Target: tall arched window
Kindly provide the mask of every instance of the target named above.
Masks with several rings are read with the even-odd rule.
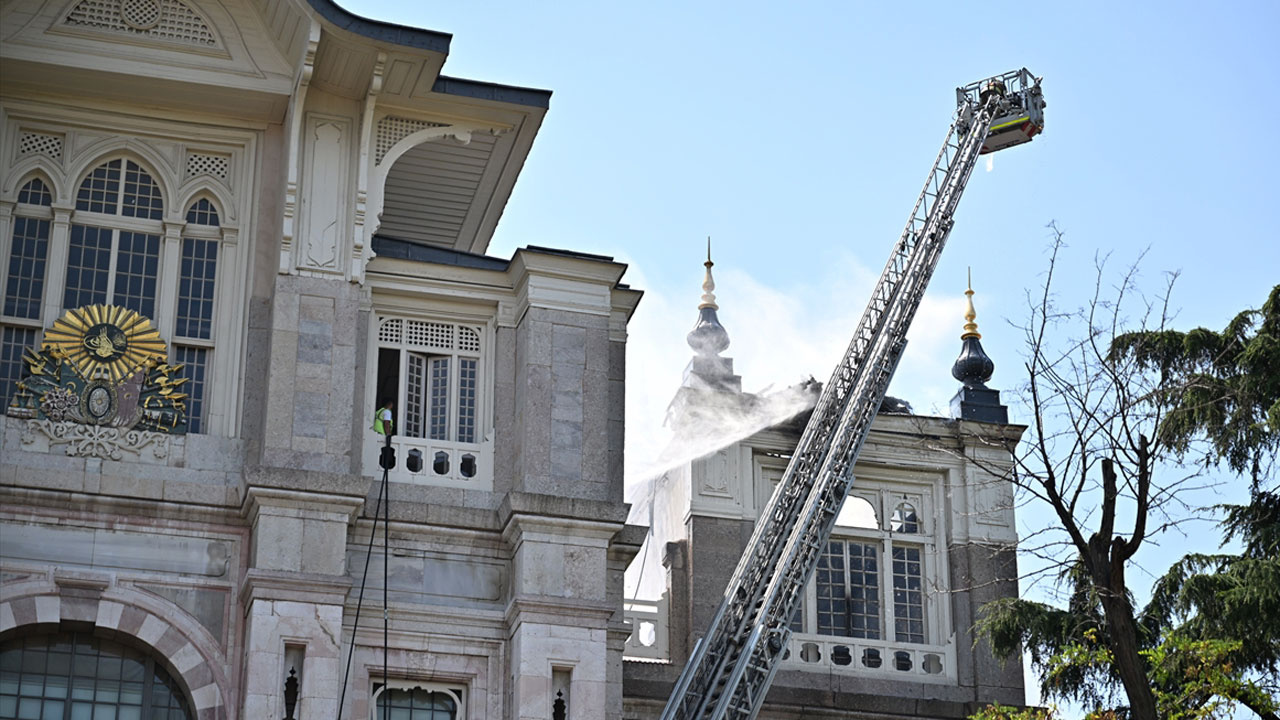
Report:
[[[99,165],[82,182],[77,192],[75,221],[71,227],[63,306],[64,310],[97,303],[113,304],[131,309],[148,318],[154,318],[163,224],[163,202],[159,186],[147,172],[131,160],[118,158]]]
[[[206,379],[213,347],[214,292],[219,238],[219,218],[217,210],[208,199],[200,199],[191,205],[186,216],[187,223],[183,238],[173,348],[173,362],[183,365],[180,374],[189,380],[184,387],[189,396],[188,409],[188,428],[190,432],[201,433],[204,420]]]
[[[45,181],[37,177],[21,186],[14,211],[12,241],[5,278],[3,309],[3,330],[0,336],[0,410],[6,407],[23,369],[22,357],[24,350],[35,346],[41,328],[42,306],[50,237],[52,193]]]
[[[217,288],[240,290],[230,269],[244,264],[244,255],[238,252],[234,205],[214,188],[177,203],[165,196],[166,182],[174,180],[161,164],[149,169],[142,161],[114,151],[90,162],[83,174],[68,180],[35,172],[21,178],[17,194],[0,197],[0,333],[0,413],[4,413],[26,369],[24,350],[38,347],[43,333],[63,312],[95,303],[126,307],[150,319],[170,348],[170,362],[184,366],[178,373],[187,379],[181,389],[189,394],[187,432],[227,432],[228,417],[220,403],[229,401],[207,383],[216,362],[226,362],[237,353],[240,337],[227,323],[236,324],[244,311],[236,302],[218,304]]]
[[[147,653],[106,639],[83,633],[63,632],[54,634],[33,634],[14,638],[0,645],[0,717],[27,720],[190,720],[194,715],[182,689],[161,663]]]

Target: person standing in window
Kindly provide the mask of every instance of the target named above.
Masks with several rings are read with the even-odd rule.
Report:
[[[376,432],[387,437],[388,443],[390,438],[393,433],[393,423],[394,398],[387,398],[376,411],[373,428]]]

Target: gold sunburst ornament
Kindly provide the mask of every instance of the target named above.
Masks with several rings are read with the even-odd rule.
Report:
[[[164,361],[167,355],[166,345],[149,319],[130,309],[99,304],[72,309],[63,314],[45,333],[43,346],[47,349],[66,358],[86,380],[103,380],[114,384],[133,374],[149,360]]]

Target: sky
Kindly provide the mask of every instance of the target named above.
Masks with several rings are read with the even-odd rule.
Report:
[[[1173,297],[1178,326],[1221,328],[1238,311],[1260,305],[1280,277],[1275,164],[1280,155],[1280,2],[984,3],[525,2],[445,3],[339,1],[358,15],[454,33],[445,74],[554,91],[551,106],[488,252],[503,258],[525,245],[543,245],[610,255],[630,265],[625,280],[646,293],[630,325],[628,348],[628,471],[632,476],[665,442],[660,420],[691,354],[683,338],[696,319],[707,236],[711,236],[720,313],[745,390],[782,388],[811,375],[825,381],[842,352],[948,130],[958,86],[1024,66],[1043,79],[1047,127],[1034,142],[983,159],[969,184],[890,393],[910,401],[918,413],[943,414],[958,384],[948,374],[959,349],[966,271],[971,268],[982,341],[997,366],[990,386],[1005,390],[1020,382],[1021,348],[1015,325],[1027,318],[1027,292],[1042,282],[1052,221],[1067,234],[1059,287],[1064,303],[1082,304],[1095,280],[1094,257],[1107,254],[1116,270],[1141,258],[1140,286],[1155,293],[1169,271],[1180,272]],[[1210,550],[1218,541],[1211,525],[1203,524],[1165,545],[1150,571],[1189,548]],[[1229,482],[1199,500],[1242,499],[1241,485]]]

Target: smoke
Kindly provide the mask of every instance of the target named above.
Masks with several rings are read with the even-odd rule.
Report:
[[[812,275],[802,280],[761,277],[723,260],[714,268],[720,319],[732,342],[722,356],[733,358],[744,389],[762,397],[752,411],[704,415],[697,428],[676,438],[665,424],[667,409],[681,383],[683,369],[693,355],[684,338],[696,319],[703,271],[694,256],[676,294],[646,280],[634,264],[628,272],[632,284],[647,291],[628,328],[626,447],[626,497],[636,510],[647,503],[654,477],[667,468],[707,454],[806,410],[813,401],[793,387],[813,377],[824,383],[845,350],[878,275],[846,250],[832,247],[827,257],[814,258]],[[912,327],[906,352],[889,393],[909,400],[919,413],[943,414],[956,385],[948,371],[958,351],[963,309],[962,283],[947,283],[958,291],[926,294]]]
[[[662,543],[681,537],[689,477],[679,467],[809,410],[817,398],[802,385],[812,377],[825,383],[847,347],[878,274],[842,250],[832,249],[828,257],[814,258],[812,274],[800,283],[751,273],[724,260],[715,267],[719,316],[732,341],[722,356],[733,358],[744,389],[757,397],[748,407],[705,408],[678,436],[665,423],[668,408],[682,382],[682,372],[693,354],[684,339],[697,317],[702,271],[694,256],[675,293],[646,280],[634,262],[628,272],[630,283],[647,291],[628,328],[625,500],[633,506],[628,522],[651,526],[640,555],[626,573],[626,597],[654,600],[663,593]],[[956,386],[948,371],[960,348],[958,337],[964,313],[963,283],[934,282],[941,292],[926,294],[913,323],[905,353],[889,393],[910,401],[919,414],[945,415]]]
[[[789,420],[812,408],[817,400],[817,383],[807,382],[775,391],[769,391],[755,396],[749,404],[732,408],[705,408],[687,417],[677,433],[669,426],[663,427],[658,441],[664,443],[663,449],[655,456],[641,459],[627,474],[626,500],[633,505],[629,522],[647,523],[655,480],[669,470],[747,438],[762,430]]]

